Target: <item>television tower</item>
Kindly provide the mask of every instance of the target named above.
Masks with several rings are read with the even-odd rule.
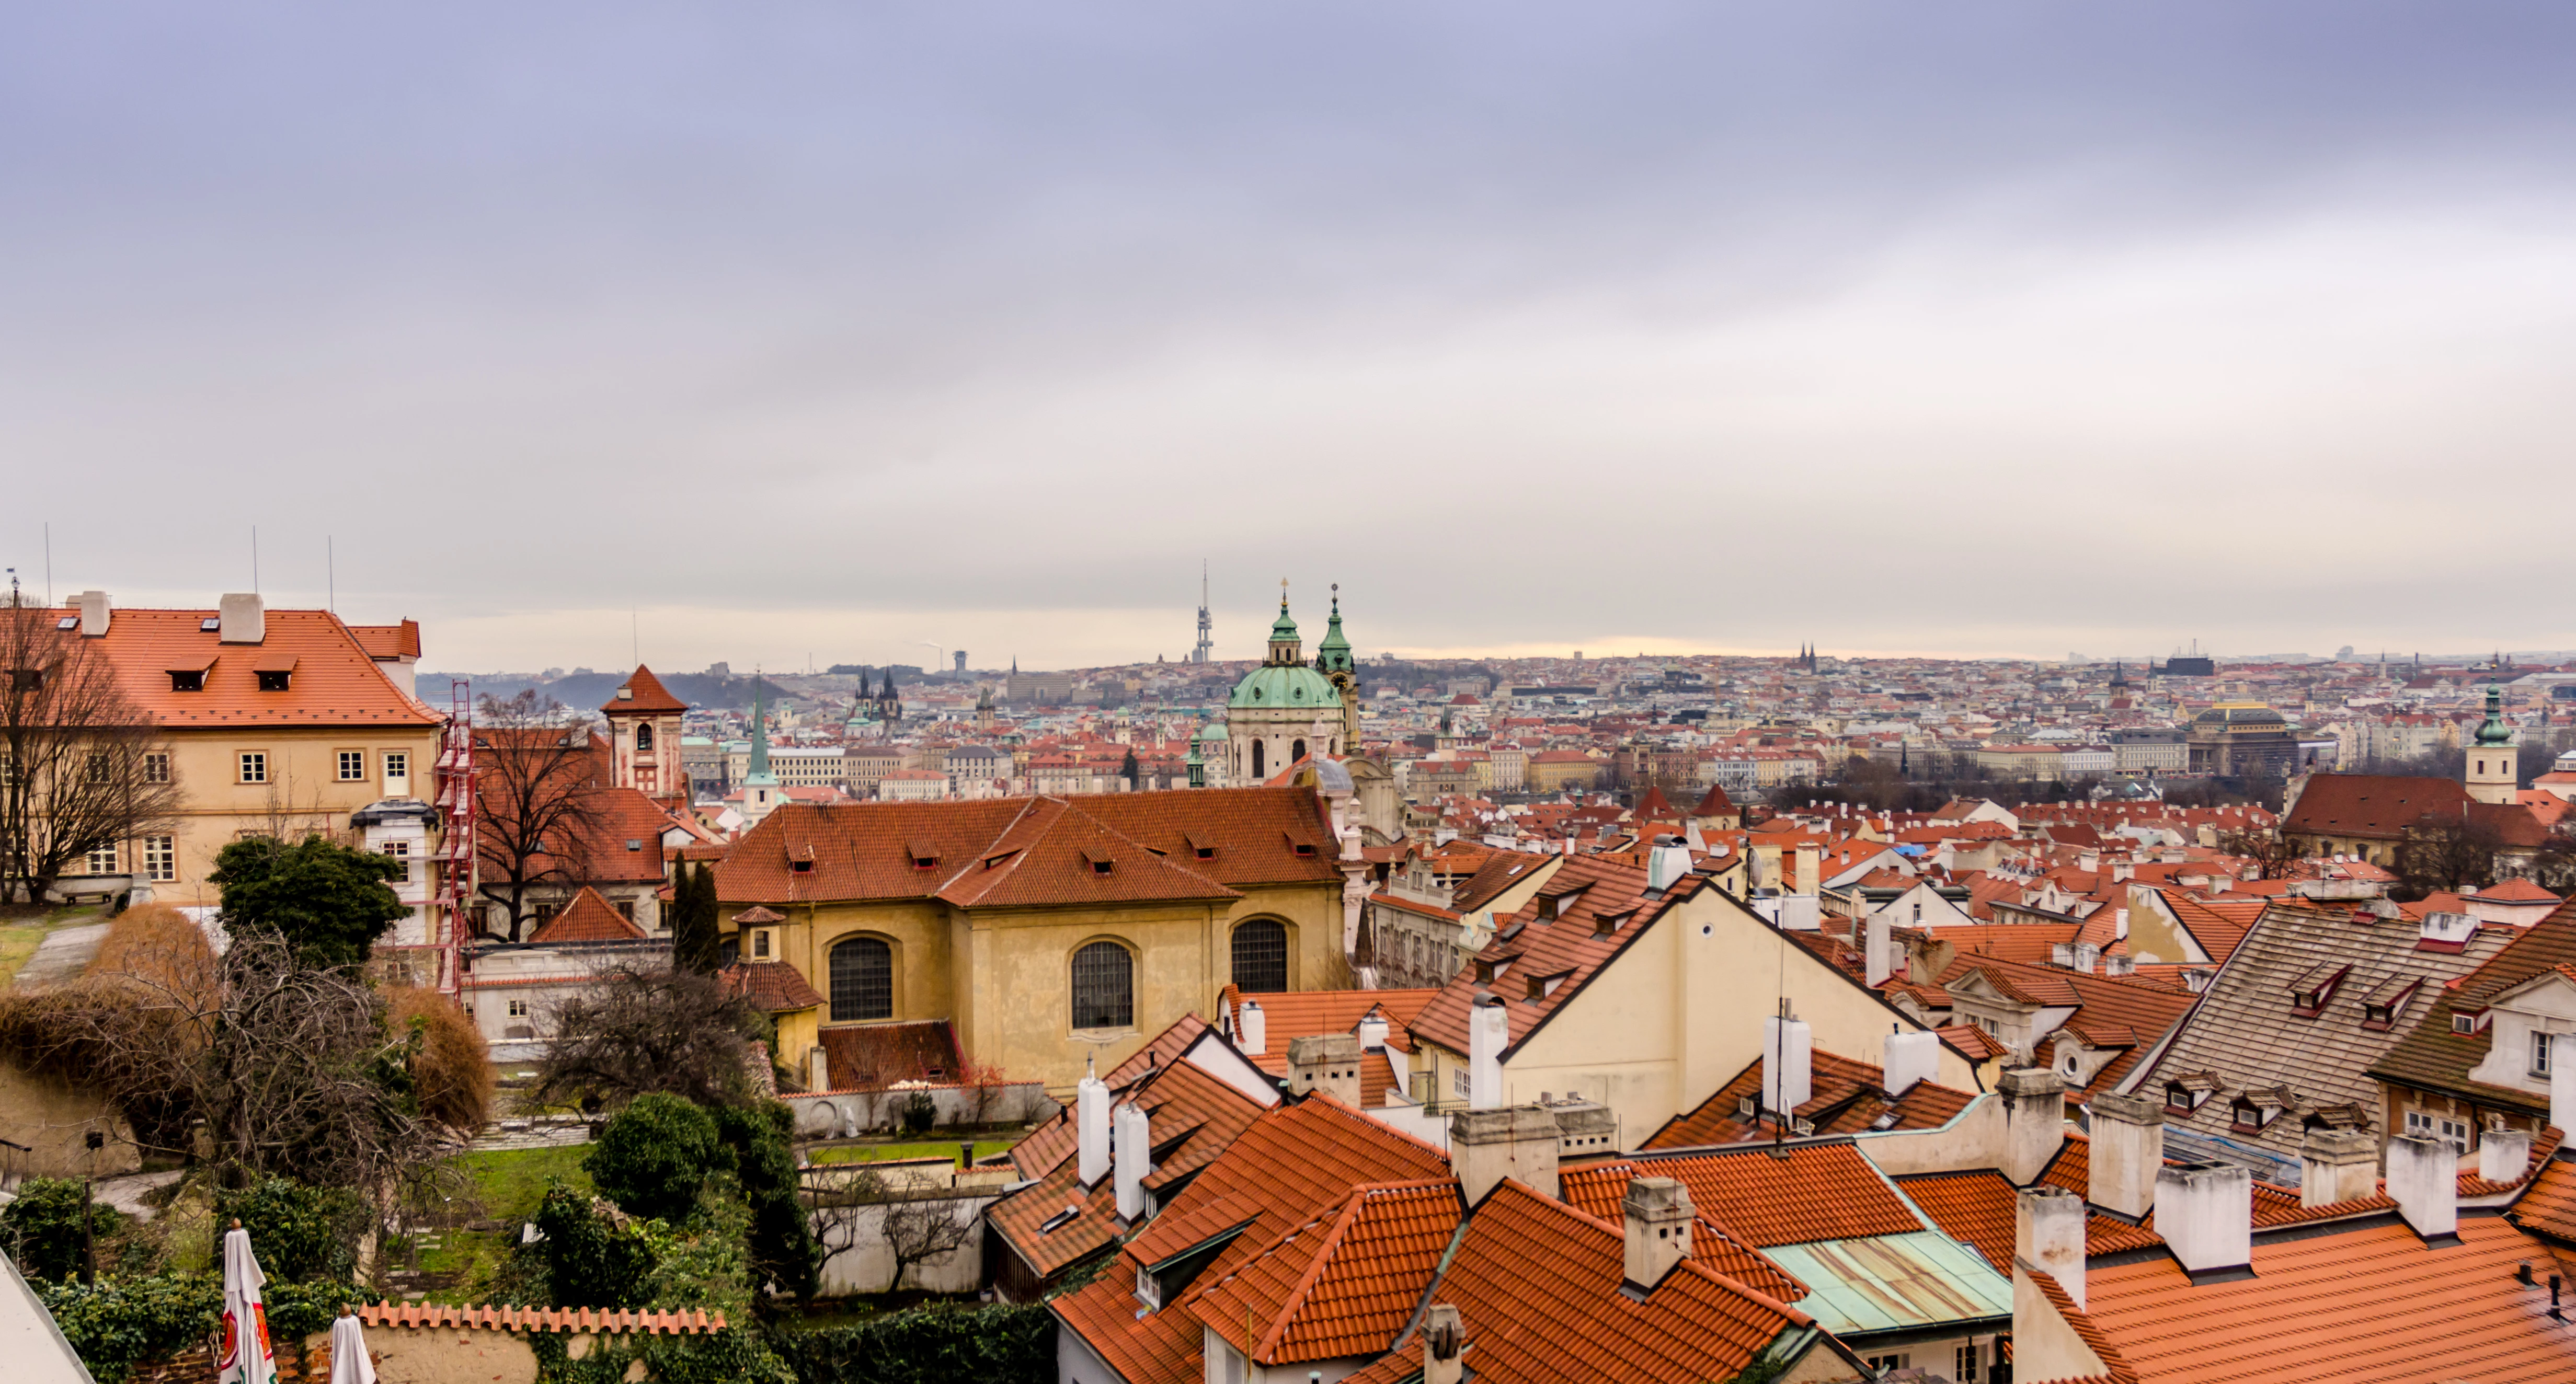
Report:
[[[1197,639],[1189,660],[1192,664],[1206,664],[1212,662],[1212,623],[1208,600],[1208,582],[1206,564],[1203,559],[1202,590],[1202,599],[1197,611]]]

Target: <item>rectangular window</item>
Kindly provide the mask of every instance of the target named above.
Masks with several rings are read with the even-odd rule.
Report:
[[[762,929],[753,932],[753,957],[758,958],[767,958],[770,954],[770,934],[768,930]]]
[[[1979,1348],[1972,1342],[1959,1345],[1955,1348],[1953,1378],[1960,1384],[1972,1384],[1979,1379]]]
[[[113,845],[105,848],[88,852],[86,859],[87,873],[94,875],[104,875],[117,873],[117,850]]]
[[[247,784],[261,784],[268,782],[268,757],[265,752],[240,752],[239,757],[240,782]]]
[[[142,844],[144,873],[151,881],[175,881],[175,837],[165,835],[144,838]]]
[[[1453,1068],[1453,1094],[1456,1098],[1465,1099],[1471,1095],[1469,1070],[1464,1067]]]
[[[166,752],[147,752],[142,759],[142,777],[146,784],[165,784],[171,782],[171,756]]]
[[[2530,1054],[2530,1074],[2537,1077],[2549,1076],[2552,1051],[2552,1035],[2542,1032],[2536,1032],[2531,1035]]]
[[[404,751],[386,751],[383,755],[383,773],[387,780],[408,778],[408,753]]]
[[[529,1002],[524,999],[510,999],[508,1003],[508,1013],[510,1017],[526,1017],[529,1012]]]
[[[410,842],[397,840],[385,843],[384,852],[393,862],[396,868],[389,881],[396,884],[411,883]]]
[[[347,782],[363,781],[366,776],[366,753],[362,750],[341,750],[336,753],[337,776],[340,781]]]

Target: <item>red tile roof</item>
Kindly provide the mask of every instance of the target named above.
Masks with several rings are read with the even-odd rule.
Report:
[[[1258,1364],[1271,1366],[1368,1354],[1384,1349],[1407,1324],[1438,1262],[1455,1237],[1463,1211],[1456,1180],[1446,1178],[1361,1186],[1340,1206],[1330,1207],[1221,1278],[1206,1281],[1190,1295],[1187,1310]]]
[[[823,1027],[817,1040],[826,1052],[832,1090],[879,1090],[901,1081],[955,1081],[963,1069],[953,1032],[946,1020],[924,1020]]]
[[[825,1003],[825,997],[815,990],[793,966],[783,962],[738,962],[723,969],[718,975],[729,993],[743,995],[762,1010],[773,1014],[817,1007]]]
[[[643,928],[622,915],[593,889],[586,886],[578,891],[566,907],[543,923],[528,939],[531,945],[554,945],[645,940],[648,935]]]
[[[1946,1124],[1972,1102],[1976,1095],[1926,1081],[1918,1082],[1893,1103],[1880,1090],[1885,1075],[1880,1067],[1817,1051],[1811,1057],[1811,1099],[1792,1113],[1811,1121],[1815,1135],[1847,1134],[1875,1128],[1920,1129]],[[1698,1107],[1675,1117],[1646,1140],[1642,1148],[1656,1150],[1727,1144],[1770,1137],[1767,1127],[1742,1120],[1737,1113],[1741,1099],[1759,1096],[1762,1088],[1762,1066],[1757,1060]],[[1894,1122],[1881,1126],[1877,1122],[1893,1112]]]
[[[382,1328],[473,1329],[611,1334],[699,1334],[727,1329],[726,1314],[698,1309],[681,1311],[589,1308],[546,1308],[485,1305],[461,1306],[425,1303],[381,1301],[355,1304],[355,1314],[365,1326]]]
[[[629,694],[622,697],[614,693],[599,710],[611,716],[637,714],[685,711],[688,705],[671,694],[648,667],[639,665],[617,692]]]
[[[1746,1145],[1708,1152],[1644,1156],[1571,1166],[1560,1174],[1561,1194],[1571,1206],[1607,1221],[1618,1216],[1628,1183],[1635,1176],[1670,1177],[1687,1185],[1697,1212],[1757,1248],[1923,1230],[1923,1222],[1858,1150],[1847,1142],[1789,1145],[1784,1156],[1774,1157],[1769,1145]]]
[[[2312,775],[2281,826],[2282,832],[2394,840],[2427,813],[2439,811],[2455,817],[2469,800],[2461,781],[2444,778],[2324,773]]]
[[[393,625],[352,625],[348,627],[352,635],[374,660],[385,661],[404,659],[417,660],[421,655],[420,628],[418,621],[407,618]]]
[[[92,639],[72,634],[107,656],[123,693],[159,724],[175,728],[250,726],[435,726],[445,718],[395,687],[354,632],[326,610],[266,610],[263,642],[256,644],[221,644],[219,631],[201,628],[217,610],[113,609],[107,633]],[[290,669],[287,691],[260,691],[257,671]],[[202,671],[202,690],[184,693],[173,689],[172,670]],[[79,617],[77,609],[54,612],[56,619]]]

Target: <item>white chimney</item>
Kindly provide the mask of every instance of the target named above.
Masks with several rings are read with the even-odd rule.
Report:
[[[1140,1107],[1130,1102],[1115,1110],[1115,1199],[1117,1215],[1122,1222],[1132,1224],[1142,1216],[1144,1209],[1143,1179],[1151,1170],[1151,1140],[1149,1115]]]
[[[2157,1172],[2156,1228],[2181,1266],[2191,1275],[2250,1266],[2251,1244],[2251,1177],[2248,1167],[2215,1162],[2163,1167]]]
[[[807,1057],[808,1075],[807,1090],[819,1092],[832,1089],[829,1074],[828,1052],[824,1047],[817,1045],[810,1048]]]
[[[2425,1239],[2457,1233],[2457,1158],[2448,1142],[2424,1135],[2406,1135],[2391,1139],[2385,1148],[2387,1193],[2398,1202],[2405,1221]]]
[[[1874,989],[1886,984],[1892,978],[1894,961],[1889,921],[1883,910],[1870,914],[1865,923],[1865,985]]]
[[[2064,1138],[2064,1085],[2055,1073],[2047,1068],[2014,1068],[2002,1074],[1995,1088],[2004,1105],[2006,1130],[2004,1173],[2016,1186],[2032,1184],[2056,1155]]]
[[[2104,1093],[2093,1097],[2087,1196],[2091,1203],[2133,1220],[2143,1217],[2153,1208],[2157,1173],[2163,1161],[2164,1114],[2160,1102],[2144,1096]]]
[[[1290,1040],[1287,1047],[1289,1091],[1298,1097],[1320,1090],[1356,1109],[1361,1104],[1361,1047],[1358,1040],[1349,1034],[1299,1036]]]
[[[96,590],[89,590],[79,593],[73,600],[80,612],[80,633],[85,637],[100,637],[108,633],[111,617],[111,608],[108,593]]]
[[[1563,1130],[1548,1110],[1535,1105],[1458,1111],[1450,1116],[1449,1145],[1454,1170],[1466,1202],[1473,1207],[1505,1177],[1513,1178],[1546,1196],[1555,1197],[1560,1189],[1558,1174]]]
[[[2550,1081],[2550,1123],[2561,1131],[2563,1136],[2576,1136],[2576,1063],[2553,1063]]]
[[[2090,975],[2095,972],[2101,951],[2097,945],[2087,942],[2078,942],[2073,949],[2073,968],[2079,972]]]
[[[1373,1010],[1369,1015],[1363,1017],[1357,1026],[1357,1039],[1363,1051],[1383,1051],[1387,1046],[1389,1038],[1389,1024],[1383,1013]]]
[[[1937,1076],[1941,1041],[1937,1034],[1929,1031],[1911,1032],[1892,1032],[1883,1039],[1882,1090],[1891,1098],[1902,1096],[1920,1082],[1929,1081]]]
[[[263,641],[265,632],[264,609],[260,595],[253,593],[226,593],[219,598],[219,642],[226,644],[258,644]]]
[[[1625,1244],[1624,1281],[1637,1289],[1652,1291],[1673,1267],[1690,1257],[1693,1208],[1687,1189],[1678,1181],[1667,1177],[1632,1177],[1622,1200]]]
[[[1763,1109],[1784,1118],[1812,1098],[1812,1051],[1810,1025],[1785,1013],[1765,1018],[1763,1037]],[[1784,999],[1781,1006],[1784,1011],[1789,1007]]]
[[[1465,1343],[1462,1317],[1458,1308],[1449,1304],[1435,1302],[1427,1311],[1422,1327],[1423,1361],[1421,1384],[1464,1384],[1463,1348]]]
[[[2376,1140],[2367,1130],[2320,1128],[2306,1134],[2301,1145],[2301,1199],[2303,1207],[2317,1207],[2374,1196],[2378,1185],[2378,1152]]]
[[[1648,892],[1659,894],[1690,874],[1691,862],[1689,849],[1680,837],[1667,834],[1658,837],[1648,856]]]
[[[1489,994],[1480,994],[1470,1005],[1469,1107],[1481,1110],[1501,1108],[1503,1099],[1501,1054],[1509,1042],[1509,1017],[1503,1001]]]
[[[2045,1183],[2020,1190],[2015,1203],[2015,1259],[2055,1278],[2080,1310],[2087,1305],[2086,1278],[2087,1259],[2085,1199],[2068,1190]]]
[[[1077,1087],[1076,1113],[1078,1144],[1078,1177],[1085,1187],[1095,1186],[1110,1170],[1111,1118],[1109,1089],[1086,1065],[1088,1070]]]
[[[2424,915],[2419,928],[2419,942],[2446,950],[2462,949],[2475,937],[2479,924],[2475,917],[2465,913],[2435,911]]]
[[[2526,1130],[2489,1130],[2482,1138],[2480,1148],[2480,1177],[2488,1182],[2507,1183],[2519,1181],[2528,1170],[2531,1136]]]
[[[1239,1049],[1248,1056],[1263,1056],[1266,1051],[1266,1016],[1258,1002],[1246,999],[1238,1005],[1236,1017],[1236,1042]]]

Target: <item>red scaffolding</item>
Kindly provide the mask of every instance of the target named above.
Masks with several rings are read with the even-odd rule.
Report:
[[[436,902],[431,923],[431,943],[437,950],[438,990],[452,997],[459,994],[464,977],[464,943],[473,915],[478,835],[471,690],[469,680],[451,679],[451,707],[436,763],[436,790],[434,804],[440,819],[440,840],[435,848]]]

